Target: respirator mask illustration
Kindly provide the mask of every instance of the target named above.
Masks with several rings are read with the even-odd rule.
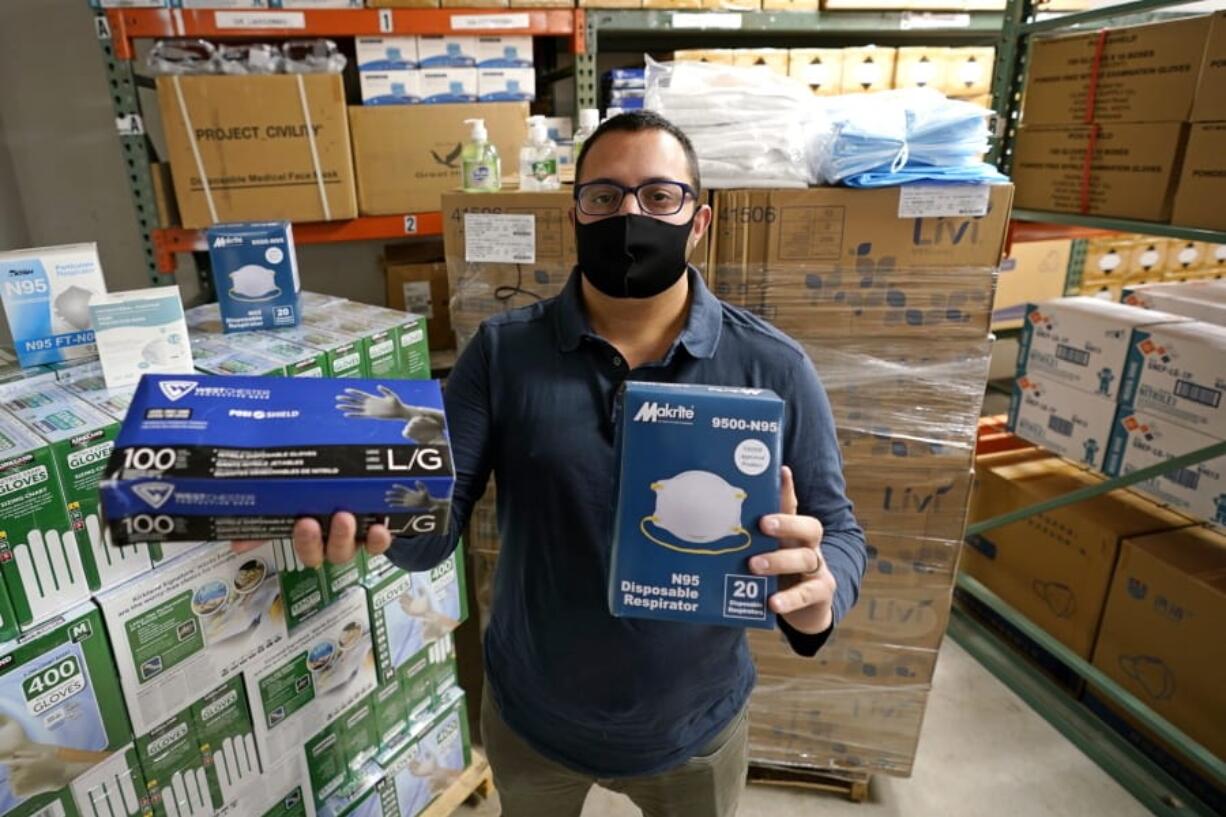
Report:
[[[652,483],[650,487],[656,494],[655,512],[640,521],[640,530],[649,540],[662,547],[679,552],[700,555],[722,555],[747,549],[752,544],[752,535],[741,522],[742,504],[748,495],[716,474],[699,470],[688,470],[668,479]],[[737,541],[719,546],[719,542],[735,536]]]
[[[276,271],[254,264],[247,264],[230,273],[231,285],[230,297],[239,301],[265,301],[279,296],[282,292],[275,284]]]

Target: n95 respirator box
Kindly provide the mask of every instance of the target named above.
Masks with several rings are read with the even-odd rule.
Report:
[[[216,292],[225,333],[298,326],[301,316],[299,299],[300,285],[291,223],[287,222],[253,222],[214,225],[205,231]]]
[[[95,334],[91,325],[89,306],[92,299],[107,292],[95,244],[80,244],[36,249],[0,252],[0,293],[18,357],[22,367],[63,362],[92,356],[95,352]]]
[[[760,518],[780,511],[781,438],[784,404],[774,392],[762,389],[627,382],[620,396],[617,448],[620,470],[609,584],[610,609],[614,615],[708,624],[772,628],[775,620],[767,604],[776,587],[775,578],[752,575],[747,564],[751,556],[776,550],[778,541],[759,532]]]
[[[290,538],[297,516],[315,516],[323,521],[335,511],[348,511],[357,515],[360,535],[373,523],[386,524],[396,536],[442,532],[447,528],[454,474],[440,388],[436,381],[194,376],[145,376],[138,385],[100,487],[104,513],[114,543]]]

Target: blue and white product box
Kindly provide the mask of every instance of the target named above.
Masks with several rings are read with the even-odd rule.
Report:
[[[418,65],[422,68],[456,68],[475,67],[477,63],[476,44],[477,38],[469,36],[437,35],[422,35],[417,38]]]
[[[1133,331],[1120,401],[1142,411],[1163,416],[1178,424],[1218,440],[1226,439],[1226,327],[1200,322],[1143,327]]]
[[[418,65],[417,38],[412,36],[396,36],[392,37],[355,37],[356,59],[359,71],[393,71],[415,69]]]
[[[1103,470],[1117,407],[1112,399],[1063,385],[1045,372],[1022,374],[1015,380],[1009,414],[1008,429],[1023,439],[1098,470]]]
[[[191,348],[179,288],[175,285],[100,295],[91,301],[90,309],[102,369],[107,389],[121,389],[135,386],[143,374],[189,374],[194,371]]]
[[[422,102],[429,104],[468,103],[477,101],[477,82],[478,70],[474,68],[445,68],[441,69],[424,69],[420,71]]]
[[[1046,373],[1046,379],[1115,400],[1119,394],[1132,330],[1139,326],[1189,320],[1179,316],[1156,311],[1145,310],[1095,298],[1080,296],[1027,305],[1018,357],[1018,373]]]
[[[90,323],[89,304],[93,298],[107,292],[95,244],[89,243],[23,250],[0,252],[0,292],[16,352],[22,367],[56,363],[94,356],[94,333]]]
[[[1105,471],[1110,476],[1126,475],[1211,446],[1218,441],[1157,415],[1138,412],[1125,408],[1120,410],[1111,439]],[[1133,488],[1148,494],[1176,510],[1226,527],[1226,455],[1166,473],[1137,484]]]
[[[150,375],[140,381],[99,489],[113,543],[290,538],[296,516],[325,517],[342,509],[357,515],[361,534],[370,524],[383,523],[401,535],[442,532],[448,526],[454,471],[438,381]]]
[[[222,317],[224,333],[298,326],[301,316],[299,300],[300,286],[291,224],[287,222],[251,222],[213,225],[206,230],[214,286]]]
[[[506,36],[489,36],[477,37],[474,45],[476,65],[481,68],[530,68],[534,65],[533,38],[529,35],[510,35]]]
[[[772,628],[776,620],[767,603],[776,588],[775,578],[752,575],[748,563],[751,556],[776,550],[778,541],[759,532],[761,516],[780,512],[781,441],[784,402],[772,391],[761,389],[627,382],[619,397],[619,420],[616,445],[620,471],[609,584],[609,607],[614,616],[659,619],[705,624]]]
[[[1184,282],[1123,287],[1120,303],[1142,308],[1162,311],[1221,326],[1226,326],[1226,281],[1214,280]]]
[[[385,777],[379,788],[389,794],[393,794],[399,810],[385,808],[385,813],[392,810],[401,815],[417,815],[455,782],[467,767],[471,759],[471,748],[465,702],[462,696],[454,705],[437,716],[426,731],[385,767]]]
[[[363,71],[359,74],[363,105],[392,105],[415,104],[422,102],[422,73],[416,70]]]
[[[535,99],[535,70],[531,68],[479,68],[478,73],[478,97],[480,102],[524,101],[531,101]]]

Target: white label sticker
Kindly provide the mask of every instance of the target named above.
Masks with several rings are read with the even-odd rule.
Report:
[[[898,218],[904,218],[960,216],[965,217],[977,217],[986,215],[991,191],[990,185],[932,185],[911,184],[900,186]]]
[[[672,15],[672,28],[677,29],[719,29],[734,30],[741,29],[743,25],[743,16],[738,13],[721,12],[709,13],[675,12]]]
[[[417,220],[417,216],[413,214],[404,215],[404,234],[416,234],[418,231]]]
[[[902,12],[899,24],[900,30],[919,30],[955,28],[969,28],[971,24],[971,15],[967,13]]]
[[[465,218],[465,258],[467,262],[488,263],[523,263],[530,264],[535,262],[535,219],[534,215],[488,214],[466,213]]]
[[[379,12],[379,28],[381,33],[392,33],[394,28],[394,16],[391,9],[381,9]]]
[[[220,29],[306,29],[305,13],[301,12],[232,12],[216,11],[215,16],[215,26]]]
[[[404,281],[402,285],[404,304],[404,311],[425,316],[429,321],[434,319],[430,282],[426,281]]]
[[[116,125],[117,131],[120,136],[139,136],[145,133],[141,116],[137,114],[130,114],[116,117]]]
[[[508,14],[456,15],[451,17],[451,26],[453,30],[490,30],[513,29],[526,29],[530,27],[530,15],[526,13]]]

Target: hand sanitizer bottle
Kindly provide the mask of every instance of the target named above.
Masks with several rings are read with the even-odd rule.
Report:
[[[462,187],[467,192],[489,192],[498,191],[501,187],[501,175],[500,160],[496,147],[489,141],[484,119],[469,119],[464,121],[471,126],[470,139],[463,147],[462,158]]]
[[[546,191],[560,189],[560,183],[556,143],[548,138],[545,120],[543,116],[532,116],[527,119],[529,130],[528,139],[520,150],[520,189],[524,191]]]
[[[579,123],[579,128],[573,136],[573,161],[577,162],[584,144],[592,135],[600,123],[599,109],[588,109],[580,110]]]

